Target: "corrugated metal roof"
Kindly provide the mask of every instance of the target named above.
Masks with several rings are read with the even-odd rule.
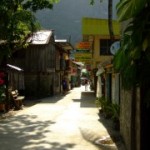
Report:
[[[19,71],[23,71],[24,70],[16,66],[9,64],[6,65],[12,69]]]
[[[69,42],[65,39],[55,39],[55,41],[56,45],[60,47],[65,50],[73,50],[74,48],[70,42]]]
[[[51,30],[40,30],[42,31],[38,31],[34,33],[33,34],[33,35],[27,39],[27,42],[32,44],[35,45],[43,45],[48,43],[52,34],[53,31]]]

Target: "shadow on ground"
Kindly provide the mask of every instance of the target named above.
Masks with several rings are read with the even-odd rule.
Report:
[[[98,116],[99,114],[99,122],[103,124],[107,130],[111,138],[116,145],[118,149],[116,150],[125,150],[125,146],[124,145],[123,140],[120,134],[119,127],[117,126],[116,128],[116,124],[109,118],[105,118],[103,114],[99,113]]]
[[[99,116],[99,120],[100,124],[102,123],[104,125],[108,132],[111,138],[116,145],[117,146],[117,150],[125,150],[125,149],[122,138],[121,136],[118,128],[116,128],[116,126],[110,118],[105,118],[103,114],[98,114],[100,113],[96,114]],[[80,102],[80,106],[86,108],[91,108],[96,107],[95,101],[95,97],[94,92],[89,91],[91,92],[84,91],[86,92],[82,92],[81,94],[81,98],[79,99],[73,99],[74,102]],[[106,147],[101,147],[101,148],[106,150]],[[108,148],[109,150],[112,148]]]
[[[45,97],[41,98],[28,98],[24,101],[24,105],[28,107],[30,107],[36,104],[41,102],[44,103],[56,103],[61,100],[68,94],[71,92],[69,91],[65,94],[58,94],[54,96]]]
[[[74,102],[80,102],[80,107],[91,108],[96,107],[95,102],[94,92],[90,91],[84,91],[86,92],[81,92],[81,98],[79,99],[73,99]]]
[[[68,143],[62,144],[56,141],[57,142],[51,142],[51,139],[48,140],[50,141],[44,140],[46,132],[50,132],[47,127],[48,127],[53,124],[55,124],[55,122],[51,121],[38,121],[36,120],[37,116],[35,115],[20,115],[22,116],[12,117],[8,119],[2,120],[0,122],[0,144],[1,150],[12,149],[20,150],[23,149],[30,149],[35,150],[33,149],[40,150],[67,150],[67,149],[75,146],[75,144],[73,143]]]

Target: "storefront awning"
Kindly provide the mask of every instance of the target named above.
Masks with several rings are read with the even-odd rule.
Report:
[[[18,67],[13,65],[7,64],[8,67],[15,70],[19,71],[23,71],[24,70]]]
[[[75,48],[71,45],[70,41],[69,43],[66,39],[55,39],[55,41],[56,45],[67,51],[68,50],[73,50]]]

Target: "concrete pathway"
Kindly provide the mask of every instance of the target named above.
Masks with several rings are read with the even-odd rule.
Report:
[[[95,106],[95,98],[93,92],[85,91],[84,86],[79,88],[75,88],[67,94],[63,96],[56,96],[40,100],[40,102],[32,106],[28,107],[27,106],[22,110],[17,111],[17,113],[11,117],[5,118],[0,121],[0,149],[3,150],[106,150],[110,149],[119,150],[124,150],[121,141],[118,145],[114,143],[111,147],[100,145],[95,144],[100,138],[105,137],[110,135],[109,131],[104,125],[99,119],[98,110]],[[106,124],[112,128],[108,121]]]

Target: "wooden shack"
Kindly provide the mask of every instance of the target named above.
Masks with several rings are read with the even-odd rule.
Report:
[[[52,30],[42,30],[32,34],[27,40],[28,44],[29,42],[29,47],[14,52],[12,57],[11,60],[15,65],[19,66],[24,69],[25,87],[25,94],[26,96],[37,97],[43,97],[53,95],[54,91],[54,87],[55,81],[54,83],[55,71],[55,60],[56,56],[55,52],[54,35]]]
[[[70,60],[69,58],[70,50],[73,50],[74,49],[70,42],[66,39],[55,39],[56,53],[56,69],[55,84],[56,82],[54,90],[56,93],[60,93],[62,92],[62,88],[61,84],[64,77],[66,78],[67,82],[67,88],[69,91],[70,87],[70,82],[71,78],[70,74],[71,76],[70,68],[71,70],[70,65]]]

